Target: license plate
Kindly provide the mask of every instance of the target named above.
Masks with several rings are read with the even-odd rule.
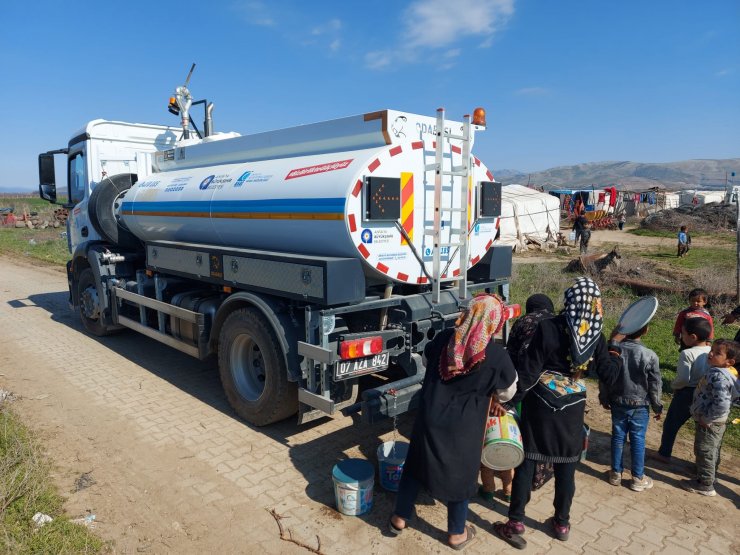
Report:
[[[387,369],[389,362],[389,353],[381,353],[379,354],[363,358],[339,362],[335,364],[334,380],[341,380],[378,371]]]

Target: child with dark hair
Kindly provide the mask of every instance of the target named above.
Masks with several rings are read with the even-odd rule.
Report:
[[[684,321],[689,318],[699,317],[705,319],[710,323],[711,329],[709,337],[710,340],[714,338],[714,333],[713,320],[711,315],[705,307],[708,301],[708,295],[707,291],[701,288],[695,288],[688,293],[689,306],[678,313],[673,331],[675,342],[680,345],[680,350],[686,349],[686,345],[681,340],[681,334]]]
[[[720,461],[721,446],[732,404],[740,395],[740,384],[738,380],[738,373],[734,366],[740,358],[740,343],[729,340],[719,339],[714,342],[708,356],[709,368],[697,385],[691,407],[691,413],[696,423],[696,430],[694,448],[696,459],[697,474],[695,480],[684,480],[681,486],[688,491],[707,496],[716,496],[714,485]]]
[[[649,408],[653,407],[655,421],[660,419],[663,408],[661,400],[661,376],[658,356],[643,344],[640,338],[648,332],[648,325],[627,336],[621,343],[621,354],[623,369],[617,382],[608,387],[601,381],[599,398],[602,405],[612,413],[611,469],[608,474],[608,480],[611,485],[621,486],[623,466],[623,450],[628,434],[631,446],[631,481],[629,486],[633,491],[640,492],[653,487],[653,480],[644,474],[645,436],[649,422]]]
[[[673,397],[664,422],[660,448],[654,458],[669,464],[675,439],[679,430],[691,417],[690,408],[695,390],[700,378],[705,374],[707,367],[707,355],[710,350],[709,338],[712,330],[710,323],[704,318],[695,317],[686,319],[683,325],[681,335],[681,342],[687,346],[679,355],[675,378],[671,384],[673,392]]]
[[[681,226],[678,235],[677,256],[681,257],[685,256],[688,251],[688,241],[687,226]]]

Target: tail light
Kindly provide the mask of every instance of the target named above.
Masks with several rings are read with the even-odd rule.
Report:
[[[343,341],[340,344],[340,357],[343,359],[350,359],[359,358],[381,353],[383,350],[383,340],[381,336],[353,340]]]

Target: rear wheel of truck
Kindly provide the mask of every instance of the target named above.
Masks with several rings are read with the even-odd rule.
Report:
[[[240,417],[257,426],[264,426],[284,419],[296,413],[298,406],[297,384],[288,380],[288,374],[284,356],[275,332],[259,311],[251,308],[237,310],[228,316],[222,327],[219,338],[218,356],[221,381],[229,402]]]
[[[96,284],[94,273],[91,268],[86,268],[81,272],[77,281],[78,309],[81,320],[83,325],[88,332],[96,336],[104,336],[109,335],[113,332],[102,321],[102,300]]]

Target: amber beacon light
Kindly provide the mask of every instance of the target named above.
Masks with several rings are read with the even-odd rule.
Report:
[[[486,126],[486,113],[485,109],[481,107],[476,107],[473,113],[473,117],[472,121],[473,125]]]

